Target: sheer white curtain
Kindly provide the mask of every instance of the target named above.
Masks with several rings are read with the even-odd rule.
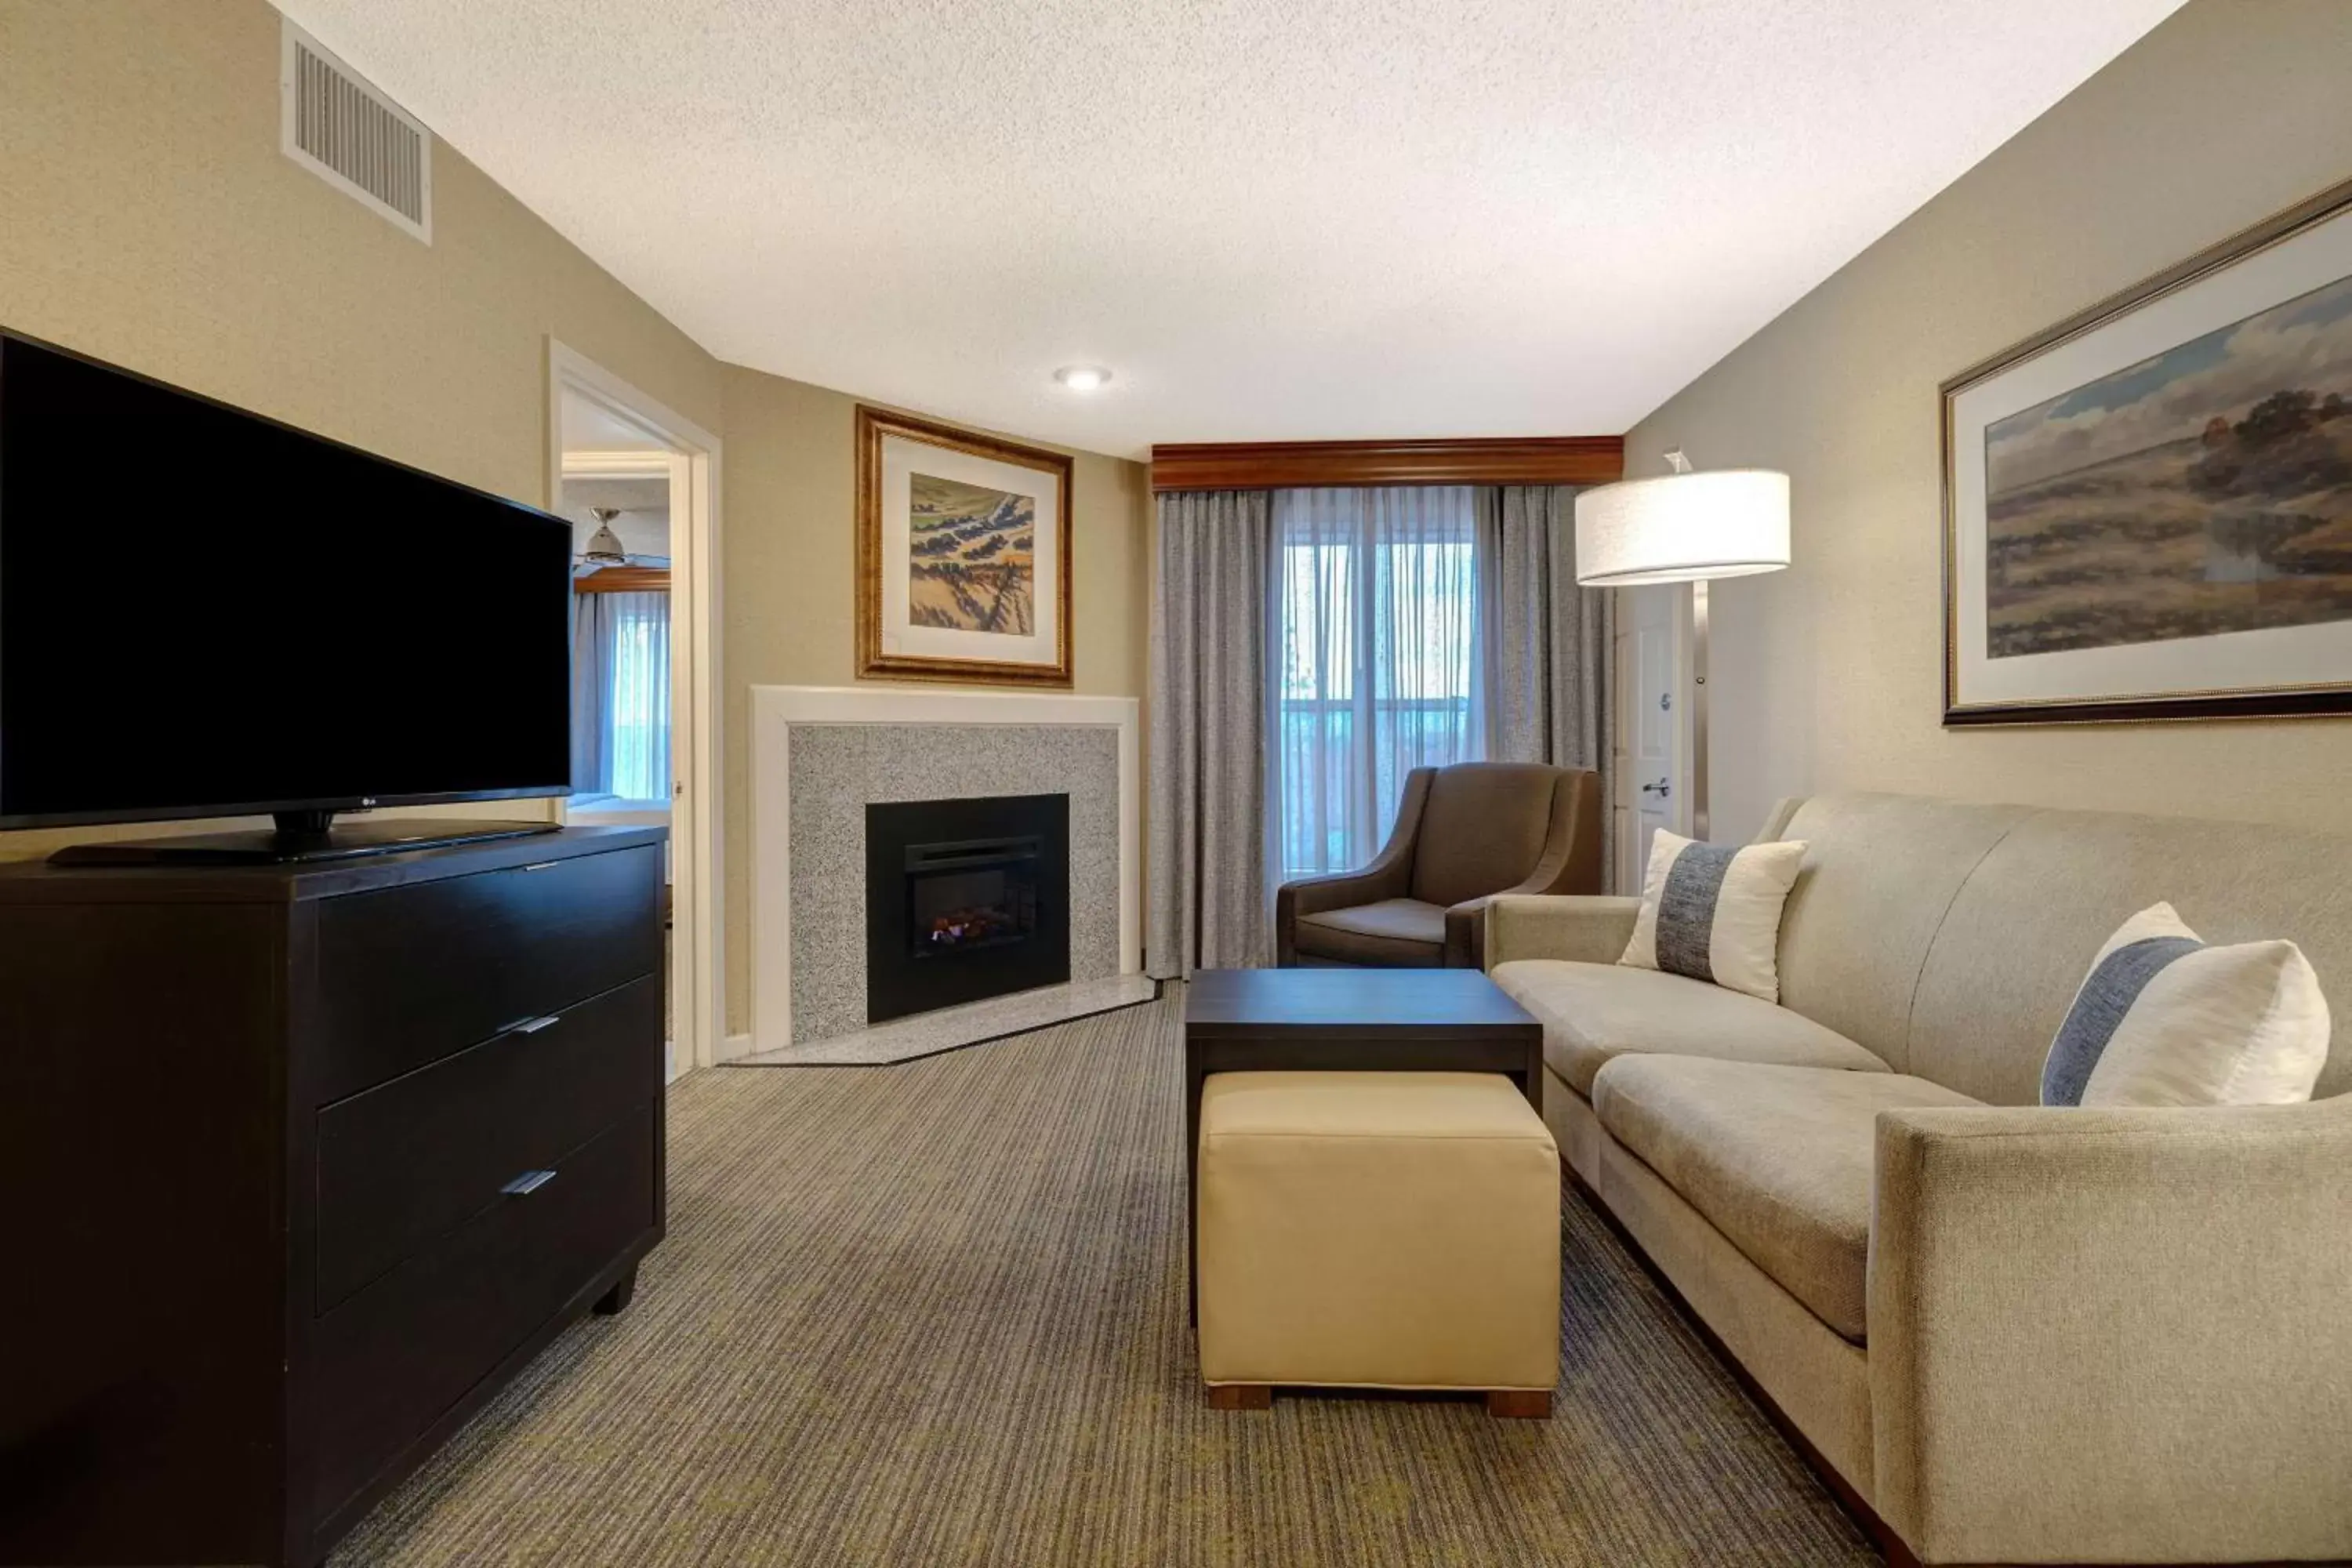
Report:
[[[671,682],[669,647],[669,595],[660,592],[575,593],[572,714],[573,787],[578,795],[614,796],[631,801],[668,801],[670,795]]]
[[[1404,778],[1413,767],[1479,759],[1485,753],[1485,700],[1479,622],[1478,500],[1472,486],[1276,490],[1273,500],[1278,655],[1269,674],[1275,721],[1268,773],[1280,839],[1268,871],[1276,880],[1360,867],[1370,859],[1389,833]]]
[[[669,742],[671,721],[668,594],[649,592],[603,595],[607,620],[605,791],[625,800],[668,800],[670,794]]]

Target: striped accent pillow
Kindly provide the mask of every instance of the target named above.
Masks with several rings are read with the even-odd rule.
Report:
[[[2200,1106],[2296,1103],[2306,1100],[2327,1058],[2332,1022],[2315,972],[2294,942],[2274,940],[2217,948],[2206,945],[2167,902],[2133,915],[2101,948],[2051,1047],[2042,1073],[2041,1098],[2045,1106]]]
[[[1808,847],[1801,841],[1772,841],[1735,847],[1702,844],[1663,830],[1654,834],[1639,915],[1621,964],[1658,970],[1713,984],[1778,1003],[1777,945],[1781,912]]]

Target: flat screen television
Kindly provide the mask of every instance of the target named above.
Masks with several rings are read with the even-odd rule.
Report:
[[[571,529],[548,514],[16,334],[0,332],[0,828],[271,814],[278,834],[153,841],[194,858],[293,858],[540,829],[545,823],[461,824],[434,818],[333,826],[332,814],[383,806],[564,795],[569,787]],[[141,858],[141,851],[92,849],[71,858]]]

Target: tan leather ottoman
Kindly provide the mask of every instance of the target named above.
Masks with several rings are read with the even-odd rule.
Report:
[[[1228,1408],[1264,1407],[1275,1384],[1484,1391],[1494,1414],[1547,1416],[1557,1370],[1561,1257],[1559,1152],[1540,1117],[1509,1079],[1496,1073],[1271,1071],[1212,1074],[1202,1088],[1198,1154],[1199,1341],[1202,1370],[1213,1404]]]

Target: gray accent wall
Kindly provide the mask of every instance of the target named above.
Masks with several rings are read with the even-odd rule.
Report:
[[[1119,922],[1118,731],[1108,726],[794,724],[790,727],[790,793],[793,1037],[795,1044],[866,1029],[865,806],[869,803],[1066,793],[1070,796],[1071,980],[1116,976]]]
[[[1763,467],[1789,472],[1794,494],[1794,563],[1790,571],[1717,583],[1713,591],[1710,701],[1714,836],[1744,843],[1781,798],[1866,790],[2352,831],[2351,735],[2343,723],[2295,721],[2027,727],[1958,733],[1942,729],[1940,383],[1987,357],[2352,174],[2352,5],[2343,0],[2193,0],[1626,433],[1627,478],[1663,473],[1664,449],[1682,446],[1701,468]]]

